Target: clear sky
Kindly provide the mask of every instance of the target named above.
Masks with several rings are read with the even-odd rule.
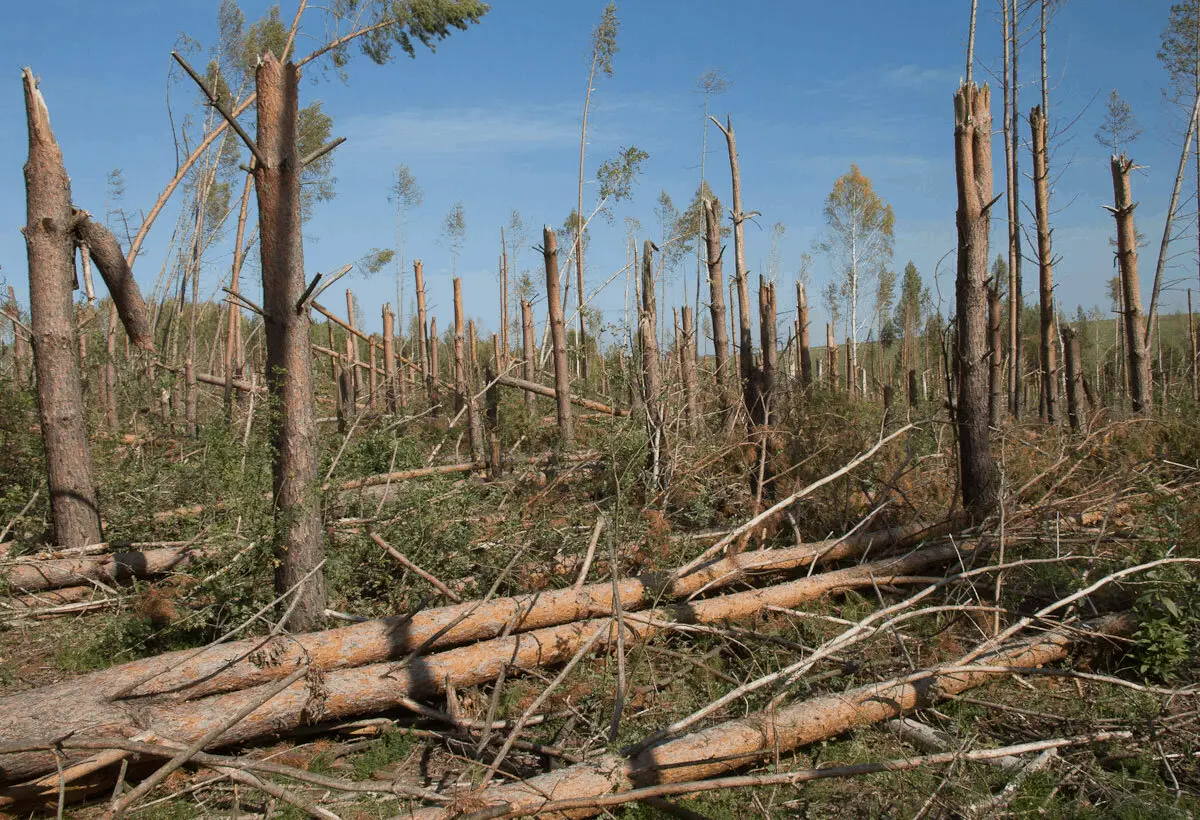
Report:
[[[944,306],[953,302],[954,192],[952,95],[964,71],[969,0],[811,2],[807,0],[642,0],[619,3],[621,26],[613,78],[598,77],[590,121],[585,202],[595,202],[595,167],[620,147],[634,143],[649,153],[632,202],[618,205],[612,225],[593,221],[587,277],[593,287],[625,264],[625,217],[639,218],[646,236],[656,236],[655,201],[661,189],[684,208],[699,184],[704,99],[693,90],[697,77],[720,68],[733,86],[711,102],[714,114],[733,116],[742,164],[744,206],[763,215],[747,228],[747,258],[752,274],[766,270],[772,224],[784,223],[780,314],[793,307],[793,274],[824,228],[821,209],[834,180],[856,162],[896,211],[895,269],[912,259],[932,289],[936,268]],[[321,98],[346,144],[336,150],[337,198],[318,207],[306,230],[306,264],[310,272],[327,271],[394,242],[394,210],[387,197],[393,166],[406,162],[426,192],[424,204],[409,220],[408,255],[425,259],[430,302],[444,328],[450,319],[450,253],[439,236],[441,220],[455,201],[464,202],[468,231],[459,264],[468,313],[495,329],[499,230],[515,207],[531,228],[517,267],[537,270],[541,224],[561,225],[575,203],[580,119],[587,79],[589,36],[603,9],[603,0],[497,0],[480,25],[454,35],[436,49],[380,67],[354,52],[347,82],[311,69],[301,84],[302,103]],[[177,116],[199,108],[188,80],[166,86],[171,51],[182,31],[208,47],[215,42],[217,0],[44,0],[34,3],[0,3],[0,52],[8,56],[8,81],[0,91],[0,222],[0,284],[11,283],[24,303],[28,287],[24,243],[17,229],[24,221],[22,164],[27,152],[19,69],[28,64],[39,76],[79,206],[103,215],[105,173],[119,166],[127,182],[126,208],[148,210],[176,167],[166,94]],[[1161,96],[1166,80],[1155,54],[1170,5],[1167,0],[1072,0],[1054,18],[1049,35],[1053,152],[1056,282],[1062,307],[1108,305],[1104,283],[1113,275],[1111,187],[1107,152],[1093,139],[1106,95],[1115,87],[1130,102],[1145,131],[1131,153],[1145,167],[1134,180],[1138,227],[1151,241],[1142,254],[1143,288],[1148,291],[1182,135],[1181,114]],[[997,2],[981,2],[976,77],[985,81],[998,69],[1001,41]],[[145,292],[154,286],[175,220],[177,202],[157,221],[135,273]],[[1163,296],[1166,309],[1182,307],[1185,287],[1196,283],[1195,222],[1189,219],[1169,276],[1185,282]],[[370,278],[347,278],[376,328],[380,302],[395,299],[391,270]],[[709,126],[706,175],[728,205],[729,174],[721,134]],[[230,251],[222,246],[206,257],[202,292],[211,293],[228,270]],[[1036,100],[1037,48],[1023,53],[1024,113]],[[299,53],[315,48],[325,30],[319,7],[306,15]],[[598,301],[608,321],[619,320],[625,285],[620,277]],[[818,255],[810,288],[811,302],[831,272]],[[683,304],[684,279],[672,283],[666,306]],[[247,20],[261,17],[269,3],[246,0]],[[1000,137],[995,142],[997,191],[1004,189]],[[1036,275],[1026,266],[1026,296],[1036,298]],[[992,255],[1002,250],[1002,226],[997,219]],[[827,318],[818,303],[812,315],[815,330]],[[256,270],[250,270],[246,293],[257,292]],[[285,21],[295,12],[294,0],[281,8]],[[694,263],[682,271],[694,287]],[[992,112],[1000,129],[999,92]],[[1183,208],[1195,212],[1194,193]]]

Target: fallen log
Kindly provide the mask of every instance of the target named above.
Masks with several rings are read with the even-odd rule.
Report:
[[[148,578],[166,573],[180,566],[202,551],[198,548],[176,547],[71,558],[53,559],[17,564],[3,569],[3,582],[12,590],[27,593],[78,585],[82,582],[97,581],[106,584],[120,584],[135,578]]]
[[[508,375],[501,375],[495,378],[496,384],[522,390],[526,392],[551,398],[555,398],[557,394],[554,388]],[[572,404],[609,416],[626,417],[630,416],[630,411],[623,409],[611,407],[600,402],[580,397],[572,394],[569,399]]]
[[[650,747],[630,759],[612,753],[547,774],[478,792],[465,799],[475,812],[486,812],[489,817],[512,817],[535,814],[548,809],[583,817],[597,812],[590,802],[600,797],[655,785],[695,781],[718,776],[783,752],[920,709],[1007,674],[1005,670],[1039,666],[1063,660],[1081,631],[1065,626],[985,654],[987,666],[1002,671],[964,671],[953,664],[940,665],[908,675],[732,720]],[[1090,630],[1109,635],[1128,635],[1134,627],[1131,617],[1113,616],[1089,624]],[[427,808],[404,816],[424,820],[440,820],[462,814],[461,806]]]
[[[493,680],[503,671],[530,669],[565,661],[603,630],[597,648],[615,644],[616,630],[611,616],[581,620],[487,640],[398,663],[383,661],[345,669],[348,660],[365,657],[357,640],[319,646],[310,641],[297,652],[296,642],[337,633],[354,633],[369,624],[360,624],[324,633],[219,646],[205,654],[223,654],[229,646],[241,646],[242,655],[228,659],[238,681],[263,681],[238,690],[191,700],[166,697],[129,699],[118,696],[130,686],[130,670],[160,669],[153,681],[132,680],[141,692],[170,693],[162,684],[174,683],[187,697],[231,683],[224,667],[196,664],[197,653],[178,652],[0,699],[0,738],[19,745],[0,748],[0,782],[11,783],[54,770],[55,757],[27,749],[67,735],[78,738],[147,733],[181,743],[193,743],[299,667],[324,670],[288,686],[221,735],[218,745],[234,744],[293,731],[309,723],[359,716],[401,706],[405,701],[443,694],[448,684],[460,689]],[[799,579],[768,590],[752,590],[624,616],[627,641],[647,639],[683,623],[712,623],[753,617],[771,605],[791,607],[835,591],[887,583],[959,556],[970,548],[950,545]],[[411,633],[416,619],[407,623],[390,618],[390,643],[383,657],[402,657],[421,645]],[[475,624],[474,633],[507,626],[508,618],[520,619],[522,609],[496,612],[493,624]],[[593,608],[608,614],[612,600],[612,584],[601,584],[608,599],[592,592]],[[442,614],[473,606],[466,604],[439,610]],[[329,657],[336,647],[345,655]],[[579,606],[583,600],[565,595]]]
[[[232,388],[241,392],[253,392],[261,394],[266,392],[266,387],[261,385],[257,385],[247,381],[237,379],[233,379],[230,383]],[[201,373],[195,375],[196,381],[211,385],[223,387],[227,384],[224,377],[208,374]]]

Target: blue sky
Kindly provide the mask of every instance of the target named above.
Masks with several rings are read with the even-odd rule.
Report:
[[[723,70],[733,87],[712,102],[714,114],[732,114],[741,158],[744,206],[763,214],[747,231],[747,260],[753,274],[766,268],[772,224],[784,222],[780,312],[792,309],[792,275],[823,230],[822,204],[835,179],[857,163],[896,212],[896,270],[912,259],[932,289],[938,261],[955,245],[951,96],[962,74],[969,9],[967,0],[921,2],[748,0],[741,2],[643,0],[619,4],[621,27],[613,77],[598,78],[589,127],[588,174],[623,145],[636,144],[650,154],[631,203],[618,205],[613,225],[593,221],[587,280],[597,286],[625,263],[625,216],[637,217],[650,237],[657,233],[654,206],[660,189],[685,207],[699,182],[703,99],[693,91],[696,79],[711,67]],[[441,220],[456,200],[464,203],[469,232],[459,262],[468,314],[495,328],[499,229],[516,207],[531,229],[517,266],[537,270],[541,224],[560,225],[575,203],[580,114],[587,80],[589,35],[603,8],[603,0],[498,0],[482,23],[426,52],[379,67],[355,53],[348,82],[310,70],[301,85],[302,102],[321,99],[347,143],[336,151],[337,198],[318,207],[306,231],[306,267],[324,272],[394,242],[394,211],[386,196],[393,166],[406,162],[426,192],[424,204],[409,220],[408,254],[425,260],[430,304],[444,327],[450,318],[450,253],[439,237]],[[22,162],[27,152],[19,69],[28,64],[39,76],[79,206],[103,213],[105,173],[117,166],[125,171],[127,209],[148,209],[176,166],[166,102],[169,54],[181,31],[209,46],[215,41],[217,0],[118,0],[108,3],[46,0],[0,7],[0,51],[10,57],[7,93],[0,93],[0,205],[0,281],[12,284],[23,302],[28,288],[24,244],[17,229],[24,221]],[[1181,115],[1161,97],[1165,79],[1155,55],[1170,4],[1167,0],[1073,0],[1054,19],[1050,33],[1052,128],[1063,129],[1053,154],[1056,275],[1060,305],[1106,306],[1105,283],[1112,274],[1112,218],[1102,208],[1112,196],[1106,151],[1093,140],[1107,92],[1116,87],[1133,107],[1145,131],[1131,153],[1145,168],[1134,181],[1139,229],[1152,239],[1141,260],[1147,292],[1178,155]],[[178,205],[176,201],[155,225],[135,273],[146,292],[158,276]],[[977,79],[998,67],[1001,41],[997,4],[983,0],[979,19]],[[380,302],[395,299],[390,270],[371,279],[347,278],[376,328]],[[722,137],[710,126],[706,176],[727,204],[729,179]],[[229,266],[229,249],[213,249],[202,274],[210,293]],[[317,45],[325,26],[316,7],[306,15],[300,54]],[[624,288],[619,278],[598,301],[609,321],[619,320]],[[193,88],[178,82],[169,89],[175,113],[197,110]],[[944,258],[937,281],[945,305],[952,303],[953,258]],[[1196,282],[1194,253],[1178,257],[1170,276]],[[810,288],[811,300],[831,273],[818,255]],[[1023,80],[1036,82],[1036,49],[1023,54]],[[667,306],[683,303],[683,278],[671,285]],[[244,5],[248,19],[257,19],[270,4],[255,0]],[[1167,310],[1183,306],[1182,288],[1163,295]],[[996,137],[997,192],[1002,189],[1002,145]],[[1026,267],[1026,294],[1036,294],[1036,276]],[[1031,83],[1021,103],[1026,114],[1037,93]],[[827,319],[818,305],[812,315],[815,330]],[[1178,252],[1195,247],[1191,227]],[[249,271],[247,293],[257,291],[256,271]],[[284,2],[281,15],[290,20],[295,3]],[[999,93],[992,111],[999,129]]]

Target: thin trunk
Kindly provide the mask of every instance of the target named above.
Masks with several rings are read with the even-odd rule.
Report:
[[[456,414],[462,412],[466,403],[466,371],[464,359],[465,327],[463,317],[462,302],[461,279],[456,277],[453,281],[454,351],[454,410]]]
[[[119,412],[117,400],[117,366],[116,368],[118,313],[114,303],[110,308],[106,329],[106,349],[104,381],[105,385],[105,409],[106,423],[110,430],[115,432],[119,427]]]
[[[826,356],[830,390],[835,393],[839,390],[838,367],[838,352],[832,323],[827,323],[826,328],[827,332],[826,345]]]
[[[1057,371],[1053,297],[1053,260],[1049,219],[1048,123],[1042,107],[1034,107],[1030,114],[1034,168],[1035,208],[1039,262],[1040,326],[1040,380],[1044,418],[1052,426],[1057,420]],[[1043,55],[1045,46],[1043,28]]]
[[[689,424],[693,435],[699,435],[703,426],[699,408],[696,366],[696,349],[693,339],[695,333],[691,307],[685,304],[682,308],[682,338],[676,343],[680,350],[682,375]]]
[[[535,343],[535,332],[532,305],[530,301],[521,299],[522,323],[523,355],[522,371],[523,377],[526,381],[536,382],[536,363],[537,355]],[[536,398],[534,394],[527,392],[524,398],[526,409],[532,417],[536,412]]]
[[[24,169],[27,199],[27,224],[23,231],[27,246],[30,287],[30,322],[40,421],[45,453],[54,544],[68,548],[102,542],[99,508],[85,417],[72,292],[75,246],[70,186],[59,147],[51,130],[48,111],[31,69],[22,71],[29,140],[29,156]]]
[[[417,314],[418,323],[417,334],[419,338],[419,361],[427,395],[431,405],[436,404],[435,397],[436,390],[435,381],[431,375],[430,350],[428,340],[432,331],[427,323],[425,292],[422,260],[414,260],[414,273],[417,307]]]
[[[394,347],[393,330],[394,317],[389,304],[385,303],[382,308],[382,320],[383,334],[382,339],[384,364],[386,405],[389,415],[398,413],[397,392],[396,363]]]
[[[797,288],[798,314],[797,339],[800,361],[801,382],[804,388],[809,388],[812,383],[812,364],[810,346],[808,308],[805,285],[798,283]]]
[[[226,345],[224,353],[224,373],[226,381],[223,398],[226,422],[232,420],[233,391],[232,384],[236,369],[240,371],[240,360],[237,355],[241,320],[241,311],[235,300],[229,299],[227,307]],[[249,196],[253,180],[253,174],[247,174],[243,190],[239,213],[234,248],[234,255],[229,290],[234,293],[238,293],[240,273],[244,258],[243,251],[243,242],[249,204]]]
[[[1008,87],[1011,95],[1010,110],[1012,121],[1007,144],[1011,166],[1009,196],[1012,211],[1009,226],[1009,253],[1010,275],[1009,293],[1010,375],[1010,411],[1015,419],[1020,417],[1023,401],[1023,367],[1022,340],[1020,324],[1023,311],[1023,285],[1022,268],[1023,262],[1020,201],[1020,183],[1019,158],[1020,138],[1016,120],[1019,112],[1019,33],[1017,9],[1017,0],[1001,0],[1009,4],[1009,28],[1007,45],[1011,58],[1011,73]]]
[[[1080,357],[1080,345],[1077,333],[1074,328],[1068,326],[1064,331],[1065,345],[1066,391],[1070,429],[1074,432],[1080,430],[1079,385],[1081,380]]]
[[[484,461],[485,454],[483,418],[475,395],[477,387],[476,383],[478,370],[476,336],[474,320],[470,320],[468,324],[468,330],[470,357],[470,361],[465,380],[469,440],[473,461],[478,462]]]
[[[1191,390],[1193,401],[1200,400],[1200,378],[1198,378],[1198,362],[1197,339],[1192,306],[1192,291],[1189,287],[1187,296],[1188,312],[1188,329],[1190,356],[1190,362],[1189,369]]]
[[[733,398],[731,394],[732,370],[729,360],[729,341],[727,329],[725,291],[722,267],[723,250],[721,246],[719,204],[716,200],[708,200],[704,202],[705,220],[705,233],[710,304],[710,313],[713,336],[715,368],[715,387],[719,396],[723,424],[727,432],[731,431],[736,414]]]
[[[978,516],[990,513],[996,502],[996,486],[990,449],[988,423],[987,285],[989,256],[988,241],[992,187],[990,93],[988,88],[963,84],[955,94],[955,157],[958,198],[957,216],[958,258],[956,282],[957,402],[955,409],[959,448],[960,484],[963,508]]]
[[[553,356],[558,424],[562,447],[569,450],[574,447],[574,431],[570,397],[570,376],[566,351],[566,333],[560,291],[557,252],[557,242],[555,232],[549,226],[545,226],[543,232],[543,253],[547,287],[546,291],[553,344]]]
[[[439,392],[439,350],[440,346],[437,331],[437,322],[436,316],[429,319],[428,347],[428,372],[425,378],[433,415],[438,415],[439,411],[438,407],[440,399]]]
[[[355,314],[354,299],[351,291],[347,288],[346,295],[348,324],[352,331],[347,336],[348,365],[353,375],[353,383],[355,399],[355,410],[365,391],[363,380],[358,336],[354,331],[358,330]]]
[[[369,364],[367,369],[368,377],[368,407],[374,413],[377,409],[377,397],[378,387],[376,369],[376,348],[378,344],[377,338],[373,333],[368,340],[368,358]]]
[[[1133,212],[1136,206],[1132,199],[1129,173],[1134,164],[1125,155],[1113,156],[1111,161],[1115,206],[1112,210],[1117,224],[1118,259],[1123,284],[1125,341],[1127,350],[1129,388],[1133,412],[1149,415],[1153,409],[1152,380],[1150,364],[1143,327],[1139,284],[1137,243]]]
[[[293,598],[283,606],[291,613],[286,620],[286,627],[295,633],[319,628],[325,619],[326,587],[321,565],[324,557],[318,466],[318,436],[313,385],[309,311],[298,310],[305,289],[300,199],[300,165],[297,150],[298,91],[299,70],[291,63],[280,63],[269,51],[260,59],[257,69],[257,144],[267,162],[254,168],[258,204],[265,331],[267,347],[266,371],[268,394],[273,402],[273,496],[275,507],[275,593],[281,596],[293,590]]]
[[[648,432],[649,455],[652,486],[659,487],[662,476],[665,447],[665,434],[662,381],[657,334],[656,306],[653,265],[653,242],[646,240],[643,247],[642,264],[641,307],[639,318],[644,396],[644,403]]]
[[[585,163],[587,124],[595,71],[600,55],[594,50],[585,99],[582,122],[579,160],[578,193],[576,215],[574,259],[577,278],[577,303],[579,316],[578,343],[578,353],[581,376],[586,384],[588,376],[586,354],[586,332],[584,306],[584,285],[583,281],[584,269],[584,241],[583,194]]]
[[[728,117],[725,126],[713,119],[726,138],[731,174],[732,200],[732,213],[735,259],[735,281],[738,299],[739,355],[739,372],[744,402],[747,395],[748,385],[754,367],[752,334],[744,244],[744,223],[746,216],[742,207],[740,172],[735,134],[731,121]]]
[[[1001,302],[997,283],[988,291],[988,329],[989,351],[989,427],[999,428],[1004,393],[1003,388],[1002,357],[1003,359],[1001,324]]]

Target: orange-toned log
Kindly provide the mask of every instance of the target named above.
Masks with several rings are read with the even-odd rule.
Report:
[[[323,670],[314,692],[304,680],[290,686],[220,738],[225,745],[294,729],[306,722],[367,714],[400,705],[404,698],[420,698],[442,693],[447,680],[459,688],[492,680],[507,664],[520,670],[567,660],[600,629],[610,630],[611,618],[574,620],[611,612],[612,587],[609,582],[542,595],[457,605],[406,618],[392,618],[314,634],[226,644],[203,652],[176,652],[0,699],[0,739],[6,742],[39,740],[61,736],[96,737],[145,731],[180,742],[191,742],[257,696],[263,687],[304,665]],[[672,622],[708,623],[753,617],[770,604],[791,607],[834,590],[883,584],[960,554],[954,547],[936,547],[906,556],[798,579],[765,596],[755,590],[627,616],[626,627],[641,639],[670,628]],[[8,783],[47,772],[55,765],[53,757],[39,753],[0,754],[0,782]],[[417,658],[407,664],[371,662],[406,656],[427,642],[433,648],[445,640],[471,640],[476,643]],[[622,600],[644,601],[659,594],[642,579],[628,579],[621,583]],[[513,619],[524,629],[553,618],[572,621],[490,640]],[[675,594],[698,588],[705,572],[683,579]],[[120,697],[131,688],[139,692],[178,696],[148,699]],[[226,689],[237,683],[239,690],[181,702],[179,698]],[[731,579],[739,556],[735,556],[718,576]],[[602,636],[602,646],[616,639],[613,633]],[[199,685],[181,691],[181,685],[198,681]],[[468,615],[455,625],[455,616]],[[159,674],[146,681],[146,672]]]
[[[499,385],[520,389],[527,392],[552,398],[556,397],[556,392],[554,388],[511,376],[501,375],[495,380]],[[599,402],[577,396],[572,394],[568,400],[573,404],[609,416],[626,417],[630,415],[629,410],[614,408]]]
[[[555,816],[588,816],[599,811],[588,803],[601,796],[658,784],[690,782],[718,776],[783,752],[911,712],[1008,674],[1004,671],[955,671],[953,666],[943,664],[902,677],[804,701],[779,709],[756,713],[652,746],[631,759],[610,753],[590,761],[472,795],[475,810],[506,807],[489,817],[511,817],[553,811]],[[1008,669],[1036,667],[1062,660],[1081,632],[1064,627],[1000,649],[981,657],[975,665]],[[1133,627],[1132,619],[1112,616],[1091,624],[1092,631],[1115,635],[1129,633]],[[439,820],[452,816],[452,809],[438,806],[403,815],[421,820]]]

